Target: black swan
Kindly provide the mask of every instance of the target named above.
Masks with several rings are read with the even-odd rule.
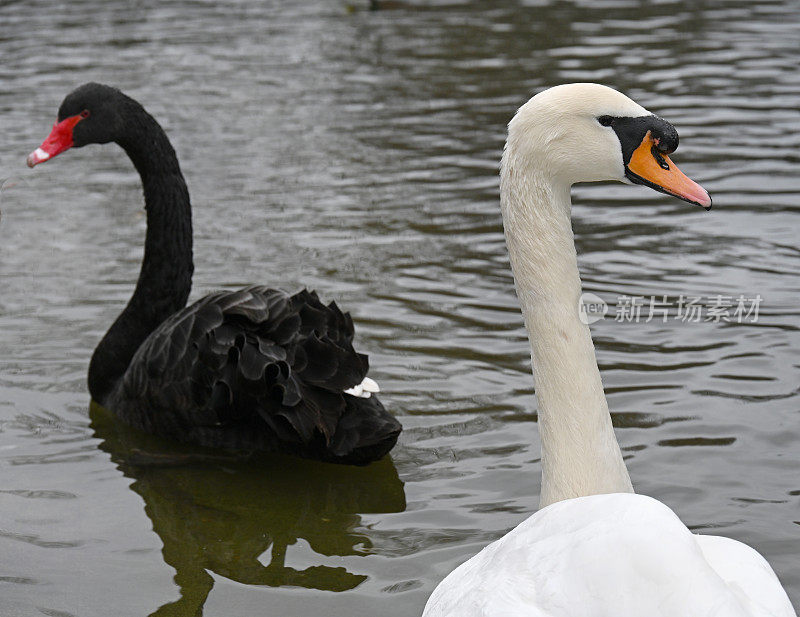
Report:
[[[132,298],[98,345],[89,364],[88,385],[92,398],[135,429],[203,446],[238,450],[280,452],[336,463],[365,464],[383,457],[395,444],[402,427],[373,394],[378,385],[367,376],[368,357],[353,350],[353,320],[332,302],[325,306],[312,290],[291,295],[259,285],[211,294],[186,307],[193,270],[191,206],[188,191],[174,150],[160,124],[136,101],[112,87],[89,82],[65,97],[50,136],[26,159],[30,168],[72,147],[115,142],[125,150],[142,178],[148,229],[141,272]]]

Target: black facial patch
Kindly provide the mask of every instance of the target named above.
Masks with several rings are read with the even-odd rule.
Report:
[[[656,148],[653,153],[670,154],[678,148],[679,139],[677,131],[670,123],[654,115],[636,117],[619,117],[601,116],[598,120],[603,126],[611,126],[617,135],[621,145],[624,165],[627,167],[634,151],[640,146],[649,130],[653,139],[657,141]],[[655,158],[660,165],[663,160],[660,156]]]
[[[657,163],[661,168],[665,170],[670,170],[669,165],[656,144],[651,147],[651,153]]]

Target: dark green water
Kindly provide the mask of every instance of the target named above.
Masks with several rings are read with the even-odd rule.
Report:
[[[800,254],[799,5],[795,2],[688,2],[578,1],[408,2],[377,13],[340,2],[52,2],[0,2],[0,394],[0,612],[5,617],[171,615],[317,617],[410,617],[419,614],[432,588],[448,571],[533,512],[538,501],[539,449],[527,343],[513,288],[499,219],[497,168],[506,124],[518,106],[542,87],[569,81],[600,81],[616,87],[678,126],[683,143],[673,159],[713,195],[716,205],[710,214],[637,186],[586,186],[574,190],[574,223],[585,288],[611,303],[611,315],[592,327],[617,431],[637,490],[665,501],[692,527],[750,542],[769,558],[796,604],[800,603]],[[142,102],[162,122],[177,149],[193,197],[196,237],[195,298],[212,289],[257,281],[292,290],[309,285],[350,310],[387,404],[407,427],[391,458],[365,470],[270,458],[246,466],[221,459],[180,467],[142,465],[136,450],[164,447],[126,431],[90,405],[84,379],[91,351],[130,294],[138,273],[144,222],[138,178],[122,151],[112,145],[71,152],[32,171],[24,167],[25,156],[45,138],[65,93],[89,79],[115,84]],[[763,296],[758,322],[615,321],[619,296],[718,296]]]

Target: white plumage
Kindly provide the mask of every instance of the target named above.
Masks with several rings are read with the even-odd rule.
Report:
[[[379,384],[369,377],[365,377],[360,384],[344,390],[344,393],[360,398],[370,398],[372,394],[380,392]]]
[[[647,496],[635,495],[613,429],[588,326],[579,319],[581,284],[572,232],[570,186],[577,182],[612,180],[644,184],[710,209],[711,201],[704,189],[681,174],[667,156],[677,145],[676,129],[618,92],[595,84],[569,84],[544,91],[525,104],[511,121],[501,168],[501,202],[506,238],[520,304],[531,343],[542,448],[541,510],[453,571],[434,589],[422,617],[796,617],[788,598],[768,563],[754,549],[731,539],[693,534],[667,506]]]
[[[745,544],[727,538],[692,534],[669,507],[647,496],[625,493],[581,497],[557,502],[537,512],[499,540],[491,544],[447,576],[431,595],[425,610],[424,617],[644,617],[796,617],[791,604],[767,561]]]

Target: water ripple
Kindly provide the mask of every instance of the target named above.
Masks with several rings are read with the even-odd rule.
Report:
[[[622,296],[656,297],[761,295],[763,302],[757,323],[600,320],[592,328],[612,416],[637,490],[661,498],[696,528],[746,540],[767,554],[795,600],[800,600],[797,518],[799,335],[800,249],[797,245],[800,126],[796,4],[788,0],[642,3],[629,0],[500,0],[496,2],[385,0],[380,11],[367,11],[367,2],[81,2],[34,1],[0,5],[0,109],[4,133],[0,185],[0,457],[8,558],[8,602],[22,614],[105,616],[108,605],[97,589],[114,587],[120,614],[199,613],[203,607],[275,604],[277,613],[349,617],[353,614],[416,615],[436,582],[465,558],[512,527],[536,507],[540,465],[529,348],[513,287],[498,206],[498,161],[509,117],[535,90],[569,80],[606,81],[676,124],[682,137],[675,161],[715,196],[710,214],[637,186],[575,186],[574,228],[585,289],[601,296],[615,314]],[[164,125],[178,152],[193,199],[196,263],[194,298],[206,291],[259,281],[290,290],[309,285],[350,310],[385,402],[407,427],[393,456],[391,507],[380,508],[357,478],[314,475],[315,491],[343,485],[355,494],[347,512],[331,512],[326,493],[303,496],[270,484],[273,497],[254,508],[248,496],[265,481],[233,469],[154,470],[129,468],[90,426],[85,378],[91,351],[128,298],[137,276],[144,231],[139,181],[124,153],[112,146],[88,146],[28,172],[23,157],[43,139],[67,90],[89,79],[116,84],[143,102]],[[231,558],[239,553],[271,560],[271,579]],[[320,602],[312,589],[269,590],[286,582],[338,589]],[[305,569],[278,563],[298,526],[305,539],[288,547]],[[227,503],[220,505],[205,491],[216,485]],[[54,549],[41,561],[41,543]]]

